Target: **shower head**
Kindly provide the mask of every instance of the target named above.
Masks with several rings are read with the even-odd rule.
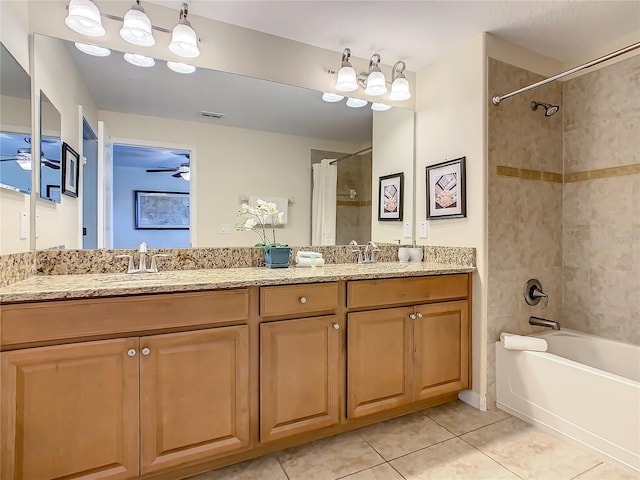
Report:
[[[552,105],[544,103],[533,101],[531,104],[531,108],[534,112],[540,106],[544,108],[545,110],[545,116],[550,117],[557,113],[559,111],[560,107],[561,106],[556,105]]]

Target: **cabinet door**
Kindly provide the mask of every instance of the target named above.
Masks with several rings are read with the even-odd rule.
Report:
[[[114,340],[28,349],[2,353],[1,430],[1,478],[9,480],[44,480],[56,478],[93,479],[123,479],[138,476],[138,339],[119,339]]]
[[[261,427],[260,434],[261,442],[267,442],[308,431],[315,430],[339,423],[340,381],[339,369],[340,353],[340,324],[335,316],[329,316],[260,324],[260,361]]]
[[[463,390],[469,386],[469,336],[468,301],[456,301],[420,306],[416,308],[416,318],[414,322],[415,360],[415,375],[414,379],[415,399],[420,400]]]
[[[409,315],[413,312],[413,308],[392,308],[380,310],[352,313],[348,315],[347,385],[348,399],[348,418],[356,418],[408,404],[412,401],[412,335]]]
[[[233,326],[190,332],[144,337],[140,338],[141,458],[141,473],[143,474],[245,448],[249,445],[249,385],[248,326]]]

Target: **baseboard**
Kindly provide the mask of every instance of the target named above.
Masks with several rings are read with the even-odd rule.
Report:
[[[477,393],[471,390],[466,390],[459,392],[458,397],[460,400],[477,409],[483,411],[487,411],[487,407],[486,396],[481,396]]]

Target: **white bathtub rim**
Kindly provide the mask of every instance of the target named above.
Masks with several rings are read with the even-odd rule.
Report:
[[[583,451],[594,455],[604,462],[609,464],[613,464],[632,475],[637,476],[640,470],[633,466],[618,459],[594,446],[590,445],[559,429],[542,421],[496,401],[496,407],[501,410],[520,419],[529,424],[541,429],[542,430],[561,440],[567,441]],[[553,416],[557,418],[562,421],[559,417]]]
[[[567,328],[562,328],[559,330],[549,330],[539,331],[525,336],[529,336],[541,338],[548,336],[552,336],[561,335],[564,333],[568,333],[574,336],[583,337],[589,337],[604,341],[610,343],[622,344],[630,347],[640,348],[640,346],[632,343],[620,340],[608,338],[603,336],[580,331],[575,330]]]

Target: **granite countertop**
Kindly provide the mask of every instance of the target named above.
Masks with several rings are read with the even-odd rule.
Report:
[[[270,269],[262,267],[168,271],[151,274],[90,274],[37,276],[0,288],[0,304],[49,300],[89,298],[141,294],[164,293],[257,286],[367,279],[438,275],[475,272],[475,267],[438,263],[415,263],[381,262],[373,264],[331,264],[318,268],[295,268]]]

